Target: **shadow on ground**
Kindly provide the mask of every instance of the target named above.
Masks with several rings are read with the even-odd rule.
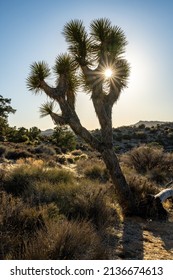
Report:
[[[119,238],[114,245],[116,246],[113,258],[115,259],[134,260],[173,260],[173,234],[172,236],[173,228],[173,219],[165,222],[155,221],[148,220],[148,221],[144,220],[140,218],[132,217],[134,218],[126,218],[123,223],[123,226],[119,230]]]

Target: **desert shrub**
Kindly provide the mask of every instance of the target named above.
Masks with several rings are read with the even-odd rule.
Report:
[[[61,214],[63,214],[67,216],[68,217],[71,210],[70,210],[73,206],[75,197],[78,189],[78,185],[73,183],[65,183],[63,182],[59,183],[55,183],[51,182],[44,180],[46,181],[37,181],[35,185],[35,192],[33,196],[32,197],[32,202],[37,205],[40,204],[55,203],[59,209]]]
[[[73,174],[65,170],[53,168],[54,169],[46,169],[42,166],[35,166],[25,165],[24,163],[24,165],[17,167],[10,171],[6,177],[5,178],[3,184],[4,189],[8,192],[18,196],[23,195],[23,196],[27,194],[28,197],[34,194],[36,190],[36,186],[39,182],[43,183],[44,182],[48,182],[51,184],[57,184],[65,183],[63,184],[71,183],[73,179]]]
[[[69,222],[65,220],[57,223],[53,222],[48,223],[48,228],[46,234],[43,230],[39,230],[34,238],[30,239],[29,242],[25,243],[25,249],[22,253],[20,259],[39,260],[46,259],[63,260],[67,260],[104,259],[108,259],[108,255],[107,251],[104,246],[101,242],[100,238],[95,231],[90,223],[85,221],[79,222]]]
[[[79,184],[81,184],[76,191],[75,196],[74,193],[70,200],[69,198],[68,205],[68,210],[66,205],[64,205],[63,211],[65,210],[64,214],[71,220],[71,219],[76,220],[81,220],[85,219],[86,220],[91,221],[95,228],[100,230],[101,229],[105,228],[111,224],[113,222],[118,221],[118,216],[116,215],[116,211],[112,209],[108,201],[110,202],[110,200],[107,195],[107,189],[103,187],[102,189],[98,184],[94,184],[88,181],[84,180]],[[62,208],[59,205],[60,209]]]
[[[91,166],[91,167],[86,169],[84,173],[86,174],[84,175],[90,179],[97,180],[99,180],[101,182],[105,182],[109,180],[109,175],[107,169],[102,167],[103,166],[97,165],[93,165],[95,166]]]
[[[44,211],[40,208],[32,208],[25,204],[24,204],[22,200],[18,198],[14,198],[14,197],[4,192],[0,192],[0,201],[1,205],[0,214],[0,233],[1,231],[0,240],[0,254],[3,259],[17,259],[21,257],[22,252],[24,252],[26,244],[28,243],[30,239],[34,238],[39,230],[46,232],[47,228],[46,227],[46,221],[44,215]]]
[[[42,171],[44,180],[46,180],[50,182],[50,183],[57,184],[63,183],[66,184],[72,183],[73,179],[74,179],[74,177],[73,173],[67,170],[60,169],[54,168],[53,169],[49,169],[45,170]]]
[[[19,196],[23,194],[24,192],[29,191],[31,192],[33,189],[33,175],[31,178],[30,174],[27,169],[26,170],[23,166],[14,169],[10,171],[8,175],[4,178],[3,185],[4,190],[16,196]]]
[[[95,159],[87,160],[82,160],[82,159],[78,161],[77,165],[77,169],[79,173],[79,174],[83,174],[86,177],[92,180],[97,180],[104,183],[109,180],[109,174],[103,162],[99,160]]]
[[[160,190],[159,189],[155,184],[148,180],[147,179],[146,177],[139,175],[135,175],[137,176],[129,176],[127,179],[129,185],[133,193],[137,204],[142,200],[148,195],[153,195],[157,194]]]
[[[67,162],[67,160],[65,156],[58,156],[57,155],[56,160],[59,164],[66,164]]]
[[[70,157],[69,158],[68,156],[67,161],[69,164],[73,164],[75,162],[74,158]]]
[[[16,159],[16,164],[19,164],[20,166],[24,164],[28,166],[29,165],[33,167],[40,167],[40,168],[44,166],[44,164],[45,166],[47,162],[45,162],[45,161],[41,159],[37,159],[30,157],[25,159],[21,158],[17,160]]]
[[[6,149],[4,145],[3,147],[1,144],[0,149],[0,157],[2,157],[5,153]]]
[[[117,153],[120,152],[121,148],[119,145],[115,145],[114,147],[114,151]]]
[[[157,166],[151,170],[147,172],[147,178],[159,184],[163,184],[167,182],[168,181],[170,180],[168,179],[172,179],[172,171],[171,173],[171,177],[168,170],[165,170],[165,168],[161,166]],[[164,166],[164,163],[163,164]]]
[[[101,241],[97,234],[90,223],[85,221],[77,222],[64,222],[58,229],[54,247],[50,253],[50,259],[61,260],[83,260],[92,259],[90,260],[106,259],[106,253],[105,249],[101,243]]]
[[[56,126],[54,129],[53,135],[52,136],[52,140],[53,144],[57,145],[64,153],[69,150],[71,151],[75,149],[76,147],[76,138],[74,133],[68,129],[68,127],[63,126],[65,127]]]
[[[144,177],[142,176],[137,176],[129,179],[129,185],[133,193],[136,206],[136,214],[144,218],[148,218],[156,220],[156,219],[161,220],[167,220],[168,214],[166,210],[164,208],[160,200],[161,199],[155,199],[154,195],[158,193],[160,191],[158,187]]]
[[[164,156],[163,149],[159,148],[150,147],[145,145],[140,146],[140,147],[132,149],[127,155],[128,159],[128,163],[132,165],[136,170],[137,172],[142,173],[146,173],[147,171],[152,169],[162,162]]]
[[[171,178],[173,169],[172,167],[173,165],[173,154],[169,153],[165,153],[161,147],[159,146],[146,145],[142,145],[142,146],[133,149],[129,152],[122,156],[121,159],[126,165],[133,168],[139,173],[144,175],[145,174],[149,179],[161,184],[165,182]]]
[[[32,202],[37,205],[44,204],[53,203],[59,208],[59,213],[66,216],[70,220],[86,220],[91,221],[95,228],[100,229],[109,225],[116,220],[118,221],[118,216],[116,216],[116,211],[112,209],[109,203],[111,199],[108,196],[106,187],[101,187],[96,183],[92,183],[91,181],[82,179],[78,182],[68,183],[54,184],[47,181],[41,182],[37,182],[34,196],[32,196]]]
[[[0,190],[3,189],[3,182],[5,178],[6,174],[6,170],[5,169],[0,167]]]
[[[12,194],[7,194],[6,192],[2,191],[0,194],[1,212],[0,210],[1,224],[1,231],[3,225],[3,230],[10,231],[16,234],[27,235],[33,235],[37,230],[42,229],[45,227],[44,217],[43,216],[41,207],[40,209],[32,208],[28,205],[25,204],[20,198],[16,198],[11,195]]]
[[[33,203],[37,204],[35,205],[41,204],[45,204],[53,202],[60,208],[61,213],[66,214],[67,214],[69,208],[68,203],[72,198],[73,188],[73,186],[66,184],[54,184],[47,181],[42,181],[44,182],[36,182],[35,189],[36,191],[33,198]],[[63,209],[65,208],[66,210]]]
[[[89,221],[67,221],[64,216],[59,214],[59,210],[56,205],[52,203],[42,207],[31,207],[26,204],[20,199],[8,194],[1,191],[0,196],[1,209],[0,207],[0,253],[1,259],[63,259],[103,259],[107,258],[107,254],[99,236],[92,225]]]
[[[12,160],[16,160],[22,158],[32,157],[32,154],[29,152],[25,150],[21,150],[11,149],[12,150],[8,150],[5,154],[5,157],[8,159]]]
[[[6,226],[7,230],[10,230],[15,232],[15,234],[20,233],[21,235],[25,235],[25,233],[28,237],[29,235],[33,236],[37,231],[38,230],[45,228],[46,231],[46,227],[43,216],[39,210],[37,209],[26,207],[23,206],[22,211],[18,209],[13,213],[13,211],[11,216],[5,217],[5,221],[4,226]]]
[[[53,203],[58,207],[60,215],[65,215],[70,220],[84,220],[82,219],[90,220],[97,229],[107,225],[111,222],[116,213],[113,214],[112,208],[107,204],[108,198],[105,186],[100,187],[97,181],[96,182],[84,179],[77,180],[72,173],[66,170],[53,168],[54,169],[45,169],[44,166],[32,166],[25,164],[16,168],[15,168],[6,174],[5,178],[3,178],[3,189],[8,192],[16,196],[20,196],[26,202],[33,206],[44,205]]]
[[[57,162],[53,159],[49,159],[51,160],[47,160],[45,164],[46,167],[54,168],[58,166]]]
[[[34,152],[38,154],[40,154],[50,156],[56,155],[56,152],[54,148],[50,146],[42,144],[40,144],[40,145],[34,148]]]
[[[79,156],[83,153],[82,152],[81,150],[75,150],[70,153],[74,156]]]

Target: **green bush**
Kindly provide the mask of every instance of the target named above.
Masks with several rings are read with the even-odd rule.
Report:
[[[71,151],[75,149],[76,147],[77,141],[76,143],[76,138],[73,132],[71,131],[66,127],[62,127],[56,126],[58,127],[55,127],[52,137],[52,142],[64,151],[69,150]]]

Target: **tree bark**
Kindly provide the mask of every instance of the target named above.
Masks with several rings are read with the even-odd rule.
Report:
[[[136,207],[134,199],[131,191],[128,184],[127,183],[120,166],[119,163],[118,159],[113,149],[109,149],[105,148],[101,153],[104,162],[110,174],[115,190],[117,197],[119,203],[122,208],[123,213],[126,215],[131,215],[135,213]]]

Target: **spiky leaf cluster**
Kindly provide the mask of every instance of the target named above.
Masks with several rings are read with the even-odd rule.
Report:
[[[120,27],[116,26],[112,26],[110,19],[103,18],[92,21],[90,27],[90,33],[88,36],[82,21],[78,20],[73,20],[65,25],[63,33],[69,45],[69,50],[72,56],[78,65],[82,67],[86,65],[91,69],[96,69],[99,71],[92,71],[93,78],[90,73],[86,76],[87,75],[82,76],[81,83],[85,83],[85,89],[92,90],[92,86],[98,83],[104,83],[104,77],[103,73],[105,68],[111,68],[115,74],[107,83],[109,84],[108,89],[111,83],[120,90],[127,86],[127,82],[130,71],[129,65],[123,57],[127,43],[126,37],[123,31]]]
[[[77,65],[75,61],[69,56],[71,55],[66,54],[62,54],[60,55],[56,58],[55,65],[53,69],[55,73],[55,74],[60,75],[62,74],[67,75],[72,72],[75,73],[76,69],[77,69]]]
[[[112,87],[116,87],[119,91],[124,88],[127,87],[129,74],[130,74],[130,68],[129,64],[126,59],[118,59],[115,63],[114,68],[116,69],[115,72],[114,76],[110,79],[110,84]]]
[[[48,116],[49,114],[50,116],[53,111],[55,106],[54,107],[54,102],[52,101],[48,102],[46,102],[42,104],[39,111],[40,111],[40,117],[43,117],[41,118]]]
[[[72,20],[64,26],[63,34],[65,37],[65,38],[69,45],[69,50],[70,52],[79,64],[84,66],[89,64],[89,62],[88,58],[91,51],[91,44],[84,26],[82,21],[80,20]]]
[[[27,79],[27,86],[29,90],[33,90],[37,93],[41,88],[41,82],[48,77],[49,77],[50,73],[50,70],[46,62],[42,61],[37,63],[38,62],[33,63],[30,67],[31,70],[28,78]]]
[[[76,62],[70,55],[66,54],[60,54],[56,59],[55,64],[53,68],[53,70],[56,75],[57,79],[57,84],[61,78],[65,79],[67,81],[68,85],[68,89],[71,91],[76,92],[78,88],[79,84],[79,82],[76,73],[77,66]]]
[[[90,26],[92,39],[94,44],[93,43],[93,48],[96,53],[97,53],[97,57],[99,60],[100,56],[110,57],[115,59],[115,58],[124,53],[125,49],[125,47],[127,44],[126,37],[124,33],[119,26],[111,26],[111,23],[109,19],[103,19],[105,18],[102,19],[94,20],[91,24]]]

